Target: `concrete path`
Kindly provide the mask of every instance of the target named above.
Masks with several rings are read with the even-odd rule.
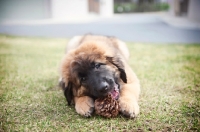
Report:
[[[4,22],[6,21],[0,23],[0,33],[15,35],[22,36],[31,36],[54,37],[61,37],[68,38],[72,37],[76,35],[82,35],[88,33],[103,35],[114,36],[119,38],[125,41],[136,42],[159,43],[200,43],[200,23],[196,23],[189,20],[185,18],[176,18],[169,15],[165,13],[146,13],[142,14],[135,14],[115,15],[110,18],[103,18],[93,15],[89,17],[73,18],[66,20],[53,20],[31,21],[10,21]]]

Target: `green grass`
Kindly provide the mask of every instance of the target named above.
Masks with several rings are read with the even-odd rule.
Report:
[[[139,101],[141,112],[137,119],[132,120],[119,115],[117,118],[107,119],[97,116],[96,115],[90,118],[85,118],[78,115],[73,108],[68,106],[62,92],[58,87],[58,69],[61,58],[62,58],[67,40],[63,39],[34,38],[24,37],[16,37],[0,35],[0,131],[103,131],[164,131],[200,131],[200,45],[191,44],[185,45],[175,44],[171,45],[163,44],[149,44],[129,43],[128,46],[131,52],[131,58],[129,62],[141,81],[141,88],[142,92]]]

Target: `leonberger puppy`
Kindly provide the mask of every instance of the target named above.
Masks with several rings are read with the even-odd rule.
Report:
[[[124,42],[118,39],[113,37],[102,36],[88,35],[83,36],[76,36],[70,40],[67,46],[66,53],[62,61],[60,71],[61,71],[60,84],[61,84],[67,101],[70,106],[74,103],[76,112],[81,115],[88,117],[93,113],[94,109],[94,100],[98,98],[106,96],[110,94],[115,98],[119,100],[120,109],[120,113],[128,117],[133,118],[137,116],[139,112],[139,108],[138,101],[140,90],[140,86],[139,81],[136,75],[128,64],[127,62],[129,58],[129,51]]]

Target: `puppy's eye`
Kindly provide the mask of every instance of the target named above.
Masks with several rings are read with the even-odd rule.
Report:
[[[101,65],[106,65],[103,63],[98,63],[100,62],[96,63],[94,61],[91,65],[92,69],[93,68],[99,69]]]
[[[83,81],[81,82],[86,81],[86,77],[80,77],[80,80]]]
[[[100,64],[95,64],[95,68],[98,69],[100,66]]]
[[[79,73],[78,76],[79,74],[79,78],[81,82],[86,81],[86,75],[83,73]]]

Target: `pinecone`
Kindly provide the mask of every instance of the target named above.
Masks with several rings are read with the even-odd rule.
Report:
[[[114,117],[116,117],[118,115],[119,111],[119,102],[110,95],[108,95],[108,96],[104,98],[100,98],[95,100],[95,112],[97,115],[101,115],[101,116],[109,118]]]

